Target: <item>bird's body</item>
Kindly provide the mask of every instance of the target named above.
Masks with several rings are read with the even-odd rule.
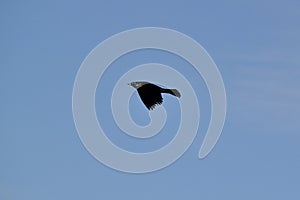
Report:
[[[141,99],[147,108],[149,110],[150,110],[154,109],[156,105],[158,105],[162,104],[163,100],[161,93],[167,93],[177,97],[179,97],[181,96],[177,89],[170,89],[162,88],[154,84],[147,82],[132,82],[128,84],[138,90],[138,92]]]

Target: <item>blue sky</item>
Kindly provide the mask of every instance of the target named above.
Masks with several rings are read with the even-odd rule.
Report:
[[[0,40],[0,88],[1,92],[0,107],[0,199],[121,199],[291,199],[300,199],[300,137],[299,133],[300,95],[300,58],[300,24],[299,1],[256,1],[194,1],[178,3],[171,1],[130,1],[126,2],[116,1],[2,1],[0,8],[0,23],[1,27]],[[72,115],[72,91],[75,77],[81,63],[91,50],[102,41],[112,35],[125,30],[144,26],[155,26],[169,28],[185,33],[200,43],[214,59],[223,77],[228,99],[228,109],[225,127],[218,143],[211,153],[203,160],[198,160],[197,156],[209,118],[209,100],[200,78],[192,78],[203,108],[203,121],[196,139],[187,152],[180,159],[170,166],[157,172],[139,175],[121,173],[104,166],[90,155],[81,143],[75,128]],[[174,60],[169,56],[161,56],[154,52],[144,52],[146,56],[137,55],[123,62],[127,64],[147,62],[152,59],[172,64]],[[176,103],[172,98],[166,97],[166,109]],[[98,97],[103,91],[105,99],[110,90],[99,87]],[[161,145],[160,141],[146,146],[150,148]],[[107,80],[115,78],[112,73],[107,72]],[[121,140],[122,144],[131,148],[131,141],[125,142]],[[188,76],[193,77],[192,71],[184,71]],[[171,130],[178,126],[172,124],[167,126]],[[97,105],[101,119],[101,104]],[[143,106],[138,106],[139,111],[143,114]],[[138,102],[138,98],[134,97],[132,104]],[[146,123],[147,119],[142,118],[141,123]],[[108,126],[113,123],[108,121]]]

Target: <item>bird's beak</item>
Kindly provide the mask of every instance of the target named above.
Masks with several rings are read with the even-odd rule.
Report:
[[[131,83],[126,83],[130,86],[131,86]]]

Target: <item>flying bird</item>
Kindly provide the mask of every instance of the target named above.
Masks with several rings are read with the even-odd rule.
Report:
[[[162,104],[163,100],[161,93],[166,93],[170,94],[179,98],[181,95],[177,89],[172,89],[162,88],[154,84],[148,82],[143,81],[139,81],[135,82],[132,82],[127,84],[137,89],[139,95],[142,101],[149,111],[154,109],[156,105],[158,105]]]

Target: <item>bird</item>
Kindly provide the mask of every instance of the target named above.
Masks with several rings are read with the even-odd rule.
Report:
[[[144,81],[135,81],[133,82],[128,83],[128,85],[133,87],[133,88],[137,89],[139,95],[142,101],[147,108],[149,110],[153,110],[156,106],[162,104],[163,100],[161,93],[167,93],[177,97],[180,98],[181,96],[180,92],[176,89],[173,89],[163,88],[156,85],[155,84]]]

